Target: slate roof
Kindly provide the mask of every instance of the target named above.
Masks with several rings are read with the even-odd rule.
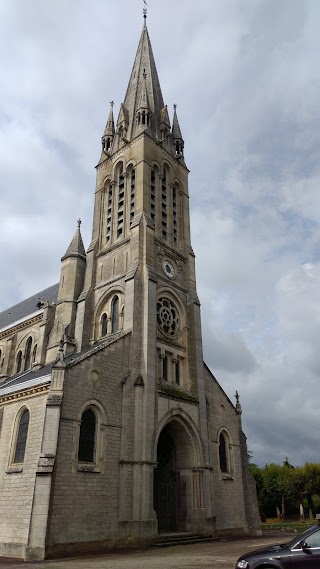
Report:
[[[1,395],[1,390],[6,389],[4,388],[11,387],[17,385],[21,385],[23,388],[23,384],[31,380],[49,375],[52,370],[52,364],[47,364],[43,366],[36,370],[30,370],[21,372],[10,377],[3,382],[0,386],[0,397]]]
[[[25,300],[11,307],[0,313],[0,330],[21,319],[26,318],[30,314],[35,313],[38,309],[37,304],[39,300],[43,301],[47,301],[51,303],[57,301],[59,282],[39,292]]]
[[[92,346],[87,347],[79,352],[71,354],[64,359],[67,369],[74,366],[102,350],[107,346],[115,342],[129,334],[131,334],[131,330],[122,331],[102,339]],[[38,370],[23,371],[8,378],[2,383],[0,385],[0,398],[1,396],[1,391],[7,388],[18,386],[23,389],[25,383],[27,383],[32,380],[50,375],[52,371],[53,363],[42,365]]]

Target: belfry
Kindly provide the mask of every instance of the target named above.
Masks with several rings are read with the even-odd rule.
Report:
[[[0,554],[32,559],[151,543],[162,532],[185,532],[212,535],[230,532],[240,534],[258,533],[260,526],[254,482],[248,470],[246,440],[242,431],[240,402],[234,406],[203,361],[200,307],[196,284],[195,259],[190,236],[188,175],[184,154],[184,142],[175,104],[172,121],[163,98],[145,19],[126,94],[115,123],[113,101],[103,133],[101,154],[97,166],[92,239],[86,251],[81,237],[80,220],[70,244],[62,258],[60,282],[0,314]]]

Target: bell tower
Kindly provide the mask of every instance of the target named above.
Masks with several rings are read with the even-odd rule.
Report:
[[[151,499],[145,500],[145,496],[152,496],[153,470],[156,460],[155,433],[156,426],[167,405],[193,404],[201,437],[202,451],[201,466],[208,468],[208,442],[200,314],[200,308],[196,288],[195,261],[190,239],[188,172],[184,157],[184,142],[178,120],[176,104],[171,125],[168,109],[164,102],[145,19],[125,98],[114,127],[113,102],[102,138],[102,152],[96,168],[97,174],[92,239],[86,258],[86,271],[84,288],[78,302],[75,337],[78,351],[88,347],[106,336],[130,331],[132,339],[130,372],[123,387],[123,398],[130,400],[130,389],[134,386],[135,393],[134,418],[134,447],[132,453],[126,446],[127,434],[123,428],[123,480],[125,485],[133,464],[134,474],[146,490],[144,494],[134,495],[131,516],[146,521],[154,516],[154,506]],[[120,507],[122,519],[128,519],[127,505],[124,501]],[[205,515],[211,519],[211,505]]]

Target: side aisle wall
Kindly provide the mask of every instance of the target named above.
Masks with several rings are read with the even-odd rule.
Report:
[[[240,418],[235,408],[206,366],[204,366],[205,382],[208,407],[208,417],[210,444],[213,473],[213,507],[216,520],[216,532],[255,533],[260,530],[260,526],[257,507],[255,500],[255,484],[251,484],[250,473],[247,466],[246,451],[243,445],[243,434],[241,428]],[[226,437],[227,471],[222,471],[219,456],[219,441],[221,432]],[[251,526],[255,523],[255,529]]]

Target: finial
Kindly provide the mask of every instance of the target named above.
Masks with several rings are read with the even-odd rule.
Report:
[[[242,414],[242,410],[240,402],[240,398],[237,390],[235,394],[236,402],[236,412],[239,416],[240,415]]]
[[[77,220],[78,227],[80,228],[80,226],[82,222],[80,218]]]
[[[177,106],[177,104],[174,104],[173,107],[176,112]]]
[[[114,101],[112,101],[110,103],[112,109],[114,106]]]
[[[144,8],[143,11],[143,16],[146,23],[147,13],[147,8]],[[147,0],[143,0],[145,6],[148,6],[147,2],[145,1]]]

